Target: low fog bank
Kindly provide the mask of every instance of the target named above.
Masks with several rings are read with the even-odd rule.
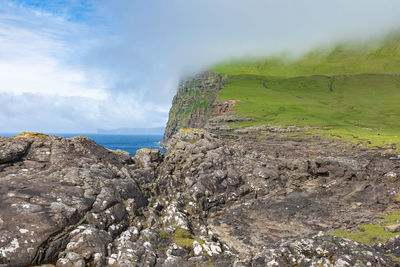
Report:
[[[234,58],[249,57],[264,57],[285,52],[290,55],[297,56],[317,46],[327,46],[346,41],[363,41],[383,36],[400,25],[400,1],[379,1],[363,0],[343,1],[313,1],[309,0],[293,1],[263,1],[259,0],[237,1],[222,0],[186,1],[181,0],[140,2],[126,0],[115,4],[105,3],[98,8],[97,12],[103,16],[109,24],[113,38],[109,37],[86,55],[85,62],[88,66],[108,72],[116,81],[111,89],[116,91],[139,90],[144,98],[164,105],[169,102],[175,92],[177,83],[181,78],[206,69],[216,63]]]
[[[315,47],[328,47],[340,42],[356,42],[379,38],[400,27],[400,0],[339,0],[335,1],[315,0],[249,0],[243,1],[221,0],[170,0],[136,1],[126,0],[74,1],[74,8],[67,8],[68,3],[59,0],[46,11],[47,5],[27,6],[11,0],[0,3],[0,70],[5,70],[1,73],[0,102],[5,103],[0,111],[0,131],[15,131],[20,129],[48,131],[84,131],[91,132],[100,129],[161,127],[165,125],[173,96],[181,79],[207,69],[219,62],[242,57],[266,57],[283,53],[296,57]]]

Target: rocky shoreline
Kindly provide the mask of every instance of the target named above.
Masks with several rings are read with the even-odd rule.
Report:
[[[216,135],[201,129],[179,130],[170,140],[166,154],[162,155],[158,150],[141,149],[133,159],[126,153],[107,150],[86,137],[65,138],[35,134],[25,134],[12,138],[0,138],[0,266],[226,266],[396,266],[389,255],[400,257],[400,237],[370,246],[332,235],[338,229],[355,231],[358,225],[379,221],[381,215],[400,207],[395,199],[400,193],[400,157],[382,151],[372,151],[334,140],[286,137],[275,133],[258,139],[250,130],[228,135]]]

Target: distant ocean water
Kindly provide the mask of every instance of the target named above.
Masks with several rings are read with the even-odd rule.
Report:
[[[66,138],[70,138],[76,136],[83,135],[88,137],[106,148],[114,150],[118,149],[123,150],[129,152],[131,156],[135,155],[137,150],[142,148],[159,149],[163,153],[165,153],[165,149],[160,147],[159,141],[161,141],[163,137],[162,135],[117,135],[95,134],[64,134],[58,133],[60,134],[49,134],[54,135],[61,136]],[[7,137],[12,137],[18,134],[0,133],[0,136]]]

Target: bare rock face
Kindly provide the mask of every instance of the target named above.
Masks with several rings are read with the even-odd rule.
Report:
[[[394,257],[399,258],[400,256],[400,235],[397,236],[393,238],[391,238],[386,242],[382,244],[383,243],[378,243],[374,245],[373,244],[373,248],[382,253],[394,256]]]
[[[319,235],[308,238],[304,238],[296,241],[282,243],[276,248],[272,248],[266,249],[256,255],[253,261],[253,266],[330,266],[392,266],[391,258],[387,256],[381,255],[371,248],[353,241],[330,236]]]
[[[395,224],[397,225],[389,225],[384,228],[385,230],[385,231],[394,233],[395,232],[400,232],[400,224]]]
[[[133,159],[135,163],[136,164],[141,168],[145,168],[156,167],[162,161],[163,157],[162,153],[157,149],[152,149],[145,148],[137,150],[135,157]]]
[[[1,138],[0,140],[1,144],[0,149],[0,164],[2,164],[15,161],[19,159],[25,154],[31,143],[32,142],[30,142],[26,140],[18,139],[14,142],[6,142],[7,138]]]
[[[127,210],[137,209],[146,205],[146,200],[134,180],[131,179],[129,172],[130,165],[126,164],[126,158],[102,147],[86,137],[77,137],[70,139],[52,136],[27,134],[13,138],[1,138],[0,143],[0,160],[1,164],[0,183],[0,263],[9,266],[23,266],[60,258],[59,263],[65,262],[62,258],[69,259],[72,263],[93,260],[99,253],[105,256],[108,243],[128,226],[131,219]]]

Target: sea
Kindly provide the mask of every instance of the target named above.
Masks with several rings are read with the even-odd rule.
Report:
[[[52,133],[51,135],[55,135],[64,137],[69,138],[82,135],[90,138],[99,144],[109,149],[116,150],[123,150],[129,152],[131,156],[135,155],[137,150],[143,148],[155,149],[159,149],[163,153],[165,153],[165,149],[160,146],[160,142],[164,136],[160,135],[118,135],[96,134],[72,134]],[[0,133],[0,136],[5,137],[11,137],[19,134],[16,133]]]

